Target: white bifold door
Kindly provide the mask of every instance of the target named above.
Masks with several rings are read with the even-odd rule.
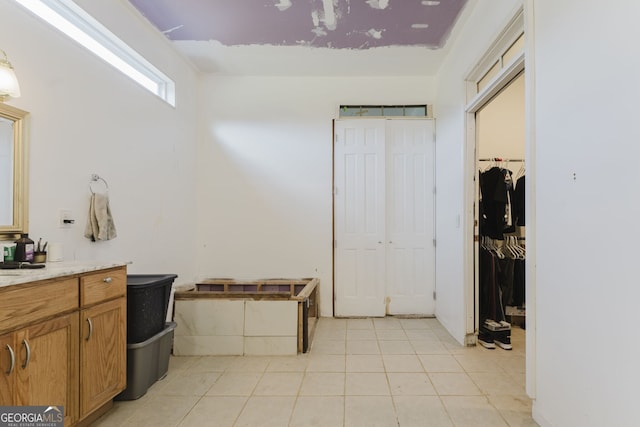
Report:
[[[336,316],[379,316],[403,314],[431,315],[435,313],[435,285],[434,210],[435,188],[434,175],[434,121],[426,119],[348,119],[335,121],[334,150],[334,287]]]

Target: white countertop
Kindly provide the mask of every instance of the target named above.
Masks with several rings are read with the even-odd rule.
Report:
[[[104,269],[119,267],[129,264],[128,262],[106,262],[98,261],[94,262],[88,261],[64,261],[62,262],[47,262],[44,268],[34,269],[0,269],[0,288],[3,287],[25,283],[56,278],[66,276],[91,272]]]

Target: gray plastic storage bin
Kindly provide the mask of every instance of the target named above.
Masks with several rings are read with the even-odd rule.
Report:
[[[162,331],[144,342],[131,344],[127,344],[127,386],[125,390],[115,397],[115,400],[134,400],[143,396],[147,391],[150,386],[160,379],[164,378],[167,374],[174,333],[176,326],[176,322],[168,322]]]

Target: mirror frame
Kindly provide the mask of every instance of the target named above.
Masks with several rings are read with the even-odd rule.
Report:
[[[28,233],[28,210],[28,204],[29,200],[28,195],[28,165],[29,143],[29,113],[27,112],[0,102],[0,117],[13,121],[13,146],[14,144],[13,161],[13,224],[0,224],[0,240],[19,238],[20,233]]]

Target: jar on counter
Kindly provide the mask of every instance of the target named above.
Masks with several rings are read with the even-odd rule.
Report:
[[[34,241],[29,238],[27,233],[21,234],[21,238],[15,241],[16,245],[14,257],[14,260],[18,262],[32,262],[34,255]]]

